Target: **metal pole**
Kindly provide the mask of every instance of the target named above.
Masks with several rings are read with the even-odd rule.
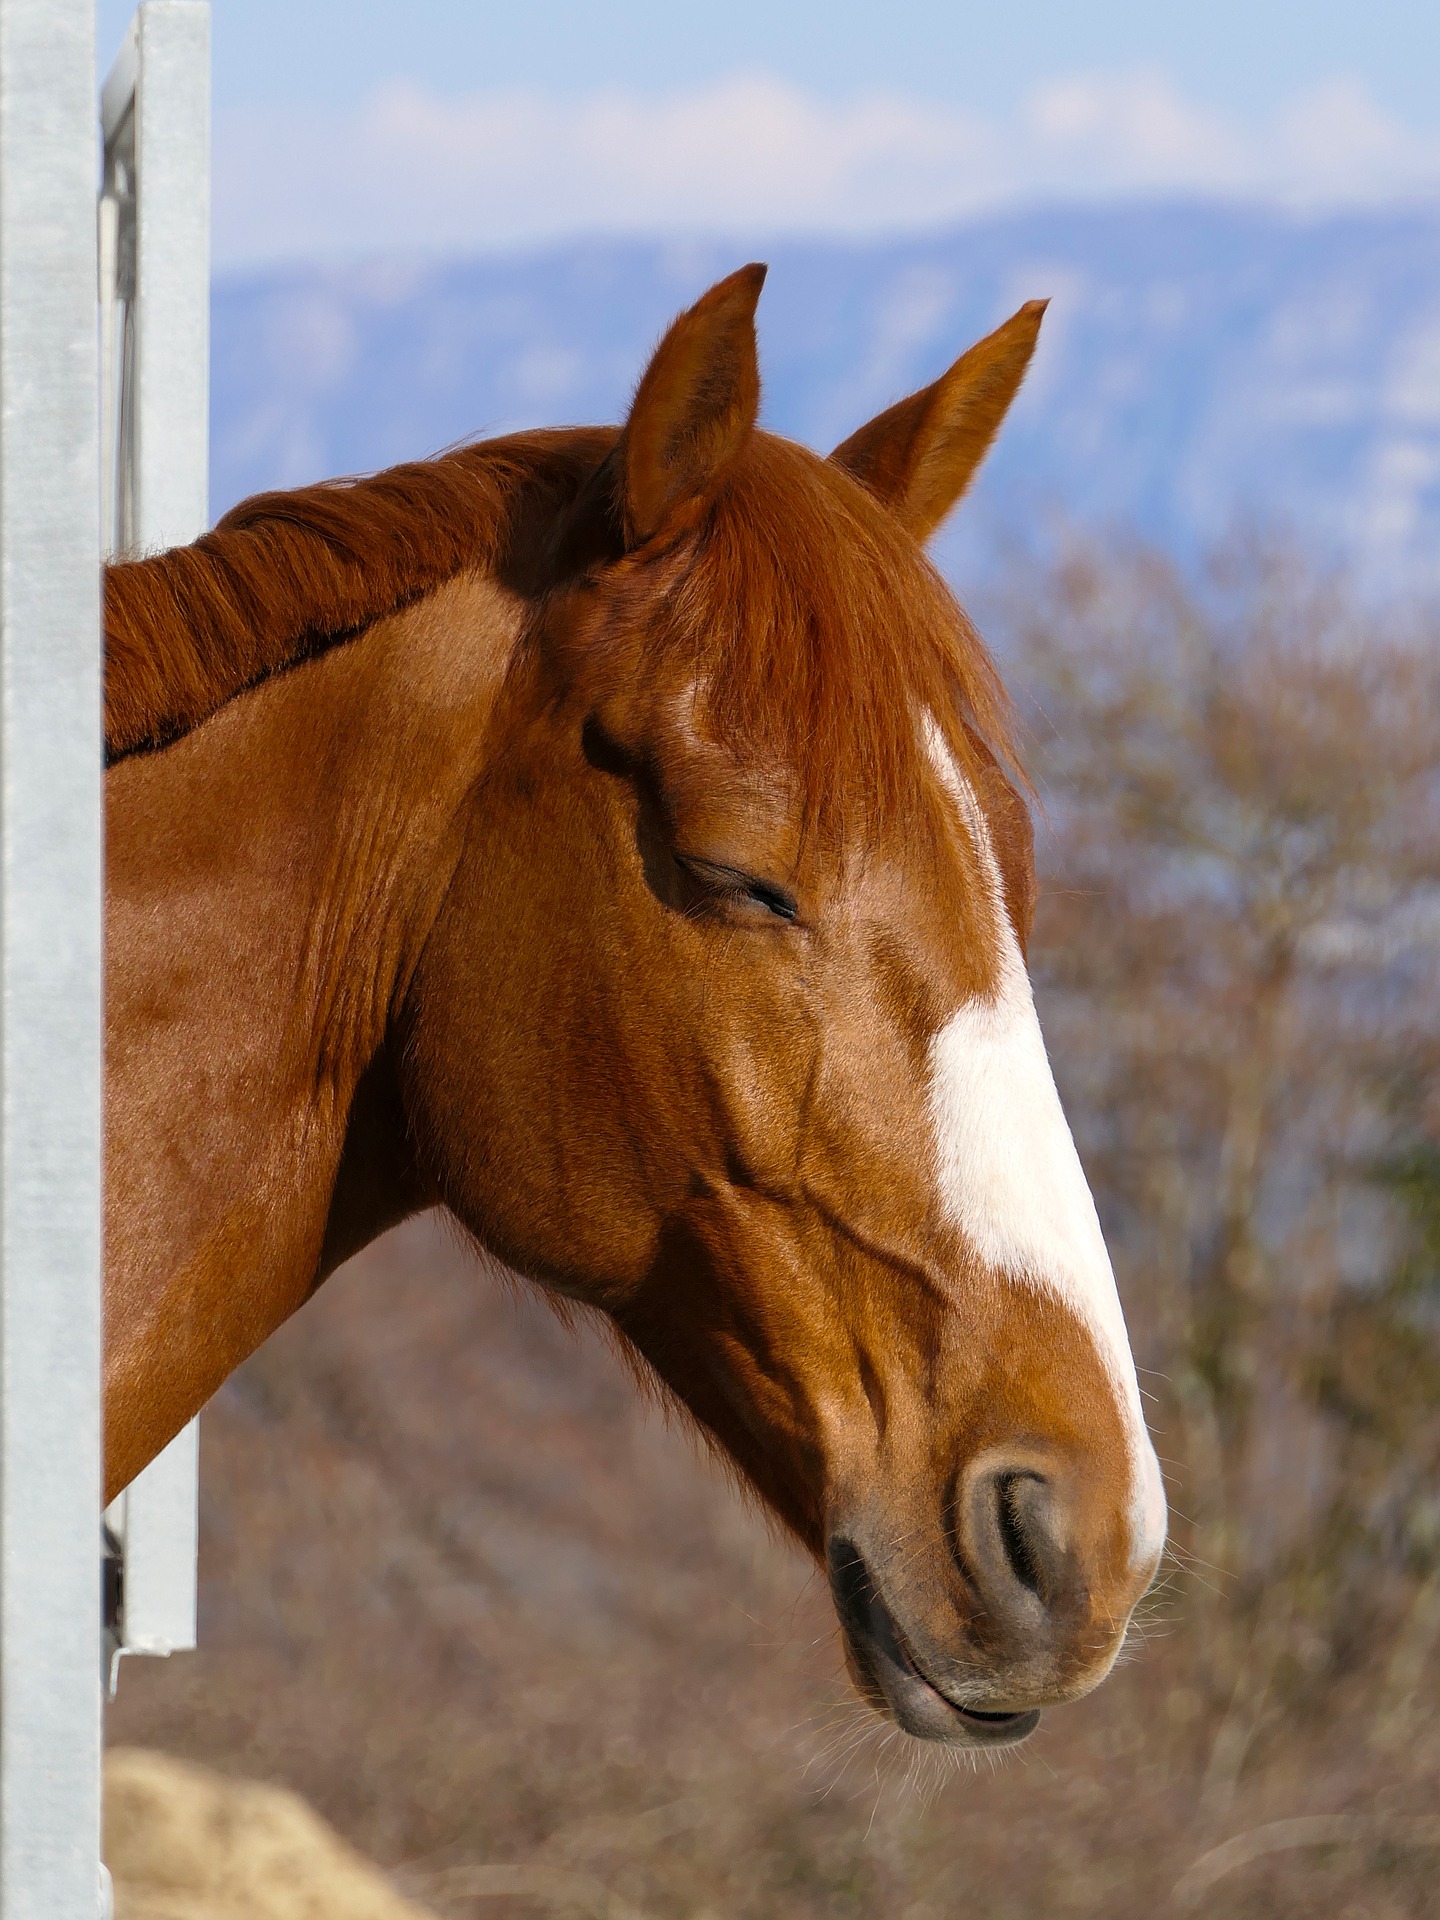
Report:
[[[136,17],[139,55],[135,93],[136,243],[135,383],[134,388],[135,543],[143,552],[191,542],[208,526],[210,234],[210,7],[207,0],[145,0]]]
[[[93,1920],[97,1909],[100,1727],[96,1656],[99,1634],[100,1368],[101,756],[95,190],[97,162],[92,0],[0,0],[0,1918],[12,1920]]]
[[[210,9],[207,0],[144,0],[102,92],[103,170],[101,312],[106,351],[106,541],[115,551],[148,552],[194,540],[208,525],[210,122]],[[115,1651],[162,1655],[195,1646],[199,1423],[192,1422],[115,1502],[106,1517],[124,1557]]]

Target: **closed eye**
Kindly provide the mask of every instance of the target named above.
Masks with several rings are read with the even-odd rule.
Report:
[[[780,921],[793,922],[798,918],[798,904],[794,896],[784,887],[744,872],[700,857],[677,853],[674,858],[681,871],[700,886],[711,903],[717,906],[734,905],[759,907]]]

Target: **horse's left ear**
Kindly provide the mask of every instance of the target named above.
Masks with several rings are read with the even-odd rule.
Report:
[[[714,492],[750,438],[758,412],[760,393],[754,315],[766,274],[766,266],[754,262],[720,281],[671,325],[643,375],[617,450],[622,467],[624,528],[627,546],[638,546],[674,526]]]
[[[1030,301],[1005,323],[966,352],[937,382],[882,412],[835,449],[830,458],[855,476],[893,510],[919,541],[927,540],[962,496],[994,438],[1029,366],[1047,301]]]

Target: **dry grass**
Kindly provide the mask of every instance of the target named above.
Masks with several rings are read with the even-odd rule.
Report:
[[[138,1749],[110,1748],[106,1761],[104,1854],[113,1878],[117,1920],[430,1920],[423,1910],[400,1896],[374,1867],[364,1861],[292,1794],[271,1785],[235,1781],[172,1757]]]

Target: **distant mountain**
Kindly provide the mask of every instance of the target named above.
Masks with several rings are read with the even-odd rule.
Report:
[[[774,245],[761,314],[767,424],[826,449],[873,411],[928,379],[1026,297],[1053,299],[1033,374],[943,558],[961,577],[983,568],[997,534],[1040,525],[1057,512],[1082,523],[1120,524],[1186,553],[1248,521],[1282,525],[1384,588],[1440,588],[1440,210],[1303,220],[1213,206],[1048,211],[990,219],[919,240]],[[213,501],[217,513],[247,492],[424,455],[463,437],[526,425],[618,419],[647,352],[671,314],[745,256],[739,244],[590,241],[534,253],[442,262],[281,269],[219,280],[215,288]]]

